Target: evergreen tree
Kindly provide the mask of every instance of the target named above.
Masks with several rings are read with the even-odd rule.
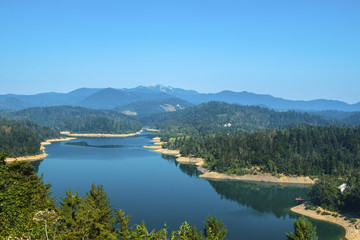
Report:
[[[43,184],[42,177],[39,178],[36,174],[33,167],[27,162],[16,162],[4,165],[0,165],[0,238],[5,238],[10,237],[14,238],[37,239],[41,239],[45,237],[44,226],[45,222],[34,219],[35,215],[41,211],[48,211],[55,210],[55,203],[50,195],[50,185],[46,184]],[[49,234],[52,234],[51,229],[49,229]]]
[[[5,165],[6,164],[5,162],[6,156],[7,158],[7,153],[3,152],[0,152],[0,165]]]
[[[84,235],[90,239],[116,239],[115,236],[113,226],[115,222],[112,216],[112,212],[109,198],[104,190],[102,185],[95,186],[93,183],[91,190],[87,193],[83,203],[82,202],[81,209],[79,215],[80,219],[79,220],[82,226],[84,231]]]
[[[71,189],[68,190],[70,191],[66,191],[66,197],[64,198],[61,197],[61,201],[60,206],[59,213],[61,216],[61,227],[60,232],[61,230],[66,237],[66,238],[70,239],[78,237],[80,237],[81,233],[80,228],[81,230],[81,226],[79,226],[79,214],[81,205],[84,201],[82,197],[81,199],[78,194],[78,189],[75,194],[72,194]]]
[[[220,240],[225,239],[227,232],[226,226],[224,225],[222,220],[218,221],[216,217],[217,216],[211,217],[209,214],[209,217],[205,219],[204,226],[204,234],[206,238],[206,239],[213,240]]]
[[[295,234],[294,234],[291,232],[290,234],[286,233],[286,236],[288,240],[317,240],[318,238],[316,234],[316,227],[312,225],[310,221],[302,216],[294,222],[294,226]]]

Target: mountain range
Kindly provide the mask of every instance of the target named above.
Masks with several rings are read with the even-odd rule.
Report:
[[[244,105],[252,105],[266,107],[277,110],[319,111],[326,111],[331,110],[335,111],[352,112],[360,111],[360,102],[355,104],[349,104],[341,101],[320,99],[308,101],[300,100],[289,100],[268,95],[258,94],[247,92],[236,92],[227,90],[216,93],[202,93],[192,90],[187,90],[159,85],[153,85],[149,86],[140,86],[133,88],[113,89],[115,88],[83,88],[77,89],[68,93],[59,93],[53,92],[30,95],[20,95],[12,94],[0,95],[0,110],[16,110],[34,107],[59,106],[63,105],[87,107],[97,109],[116,109],[124,111],[133,112],[141,106],[142,110],[146,108],[167,111],[171,111],[184,108],[189,106],[212,101],[219,101]]]

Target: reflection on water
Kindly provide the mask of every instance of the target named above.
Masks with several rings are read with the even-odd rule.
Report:
[[[86,142],[87,141],[82,141],[78,142],[67,142],[64,144],[68,145],[72,145],[84,147],[89,147],[106,148],[120,148],[125,146],[121,145],[91,145]]]
[[[286,209],[293,205],[295,198],[301,196],[306,198],[307,189],[306,185],[296,185],[268,183],[258,182],[236,181],[209,181],[210,184],[221,197],[238,203],[243,206],[250,207],[260,212],[273,213],[278,218],[287,216],[290,212]]]
[[[170,163],[176,165],[174,166],[179,166],[179,169],[184,173],[190,177],[197,177],[201,174],[194,165],[185,164],[181,164],[178,162],[176,160],[177,157],[175,156],[162,154],[161,157],[166,160]]]

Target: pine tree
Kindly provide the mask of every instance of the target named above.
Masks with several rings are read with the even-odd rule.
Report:
[[[115,234],[114,227],[113,229],[114,220],[112,216],[112,212],[109,199],[101,184],[96,187],[95,188],[95,184],[92,184],[91,190],[87,193],[79,214],[79,221],[83,227],[84,235],[91,239],[116,239]]]
[[[220,240],[225,239],[227,232],[226,226],[224,225],[222,220],[218,221],[216,217],[217,216],[211,217],[209,214],[209,217],[205,219],[204,226],[204,234],[207,239],[212,240]]]
[[[318,238],[316,234],[316,227],[312,225],[310,221],[302,216],[294,222],[294,224],[295,234],[294,234],[291,232],[290,234],[286,233],[287,239],[290,240],[318,240]]]

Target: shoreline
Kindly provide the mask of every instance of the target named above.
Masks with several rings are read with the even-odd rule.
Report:
[[[66,137],[68,138],[63,138],[49,139],[43,142],[41,142],[40,149],[41,152],[42,150],[42,153],[37,155],[25,156],[17,157],[13,158],[7,157],[5,160],[6,163],[10,163],[14,161],[35,161],[43,159],[49,155],[45,152],[45,147],[46,145],[50,145],[52,142],[69,141],[67,140],[77,139],[73,137]]]
[[[279,183],[302,184],[314,184],[315,181],[308,177],[299,176],[293,177],[287,176],[283,176],[279,178],[272,175],[268,173],[259,173],[256,175],[250,175],[248,174],[240,176],[238,175],[229,175],[212,171],[210,171],[204,167],[204,160],[201,158],[186,157],[182,157],[179,150],[170,150],[162,147],[163,143],[159,137],[156,137],[151,140],[155,145],[145,146],[142,147],[149,149],[153,149],[156,152],[168,155],[172,155],[177,157],[176,161],[182,164],[189,164],[196,165],[198,171],[202,173],[199,177],[204,178],[210,180],[230,180],[249,181],[266,182]]]
[[[112,134],[94,133],[71,133],[68,131],[61,131],[60,134],[73,137],[129,137],[141,134],[143,130],[142,128],[140,131],[134,133],[122,134]]]
[[[331,215],[325,215],[317,214],[316,210],[304,209],[307,207],[303,204],[300,204],[290,209],[291,211],[305,216],[314,219],[328,222],[339,225],[340,226],[344,228],[346,233],[344,237],[348,240],[355,240],[360,239],[360,230],[355,228],[355,224],[359,228],[360,223],[360,219],[358,217],[356,224],[351,223],[350,220],[346,220],[342,217],[341,216],[340,218],[341,214],[329,211],[325,211],[331,214],[337,214],[340,216],[336,217],[335,217]],[[317,208],[324,212],[325,210],[320,207]]]

